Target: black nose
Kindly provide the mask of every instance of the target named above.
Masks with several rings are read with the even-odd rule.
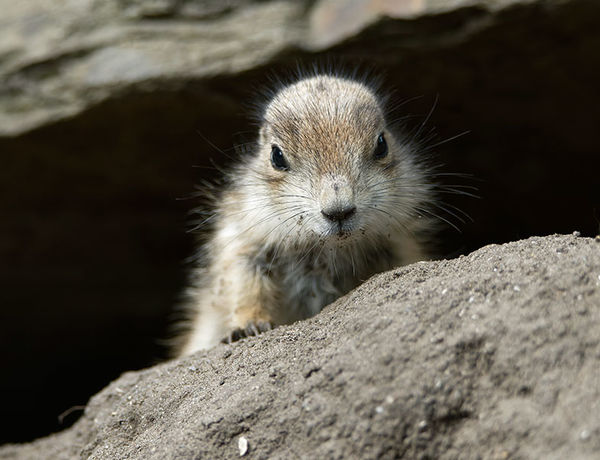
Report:
[[[356,211],[356,206],[346,206],[348,207],[338,208],[322,209],[321,212],[326,218],[334,222],[340,222],[352,216]]]

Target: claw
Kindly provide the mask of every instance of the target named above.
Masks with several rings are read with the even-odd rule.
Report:
[[[247,336],[258,336],[261,332],[257,326],[257,324],[253,322],[251,322],[246,325],[245,331]]]
[[[230,344],[237,341],[246,336],[244,331],[241,329],[236,329],[231,331],[228,335],[221,340],[221,343],[225,343]]]
[[[271,322],[267,321],[259,321],[257,324],[258,329],[262,334],[262,332],[266,332],[270,330],[272,330],[273,327]]]
[[[273,327],[272,323],[268,321],[259,321],[257,322],[248,322],[245,328],[240,328],[233,330],[225,337],[220,342],[230,344],[244,338],[253,336],[257,336],[272,329]]]

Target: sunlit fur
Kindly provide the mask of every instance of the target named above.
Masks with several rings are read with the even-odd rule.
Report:
[[[309,317],[374,274],[425,257],[418,236],[432,224],[422,213],[431,200],[431,188],[413,147],[391,130],[384,117],[383,99],[365,83],[328,75],[314,75],[284,87],[274,95],[263,109],[257,146],[232,173],[229,187],[220,197],[213,221],[213,233],[203,249],[204,263],[194,272],[194,285],[190,290],[191,330],[178,352],[182,355],[213,346],[235,329],[263,321],[278,325]],[[341,223],[327,219],[321,211],[326,207],[355,206],[357,210]],[[272,145],[280,147],[289,166],[287,171],[277,170],[271,163]],[[389,155],[379,159],[373,157],[378,137],[382,132],[388,145]]]

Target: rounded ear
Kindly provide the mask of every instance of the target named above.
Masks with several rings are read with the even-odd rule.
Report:
[[[268,125],[265,124],[260,128],[259,133],[259,142],[262,146],[268,143],[270,138]]]

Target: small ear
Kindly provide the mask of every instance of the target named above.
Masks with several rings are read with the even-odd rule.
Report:
[[[264,145],[268,143],[270,138],[269,131],[270,131],[268,126],[269,125],[265,124],[260,128],[259,133],[259,144]]]

